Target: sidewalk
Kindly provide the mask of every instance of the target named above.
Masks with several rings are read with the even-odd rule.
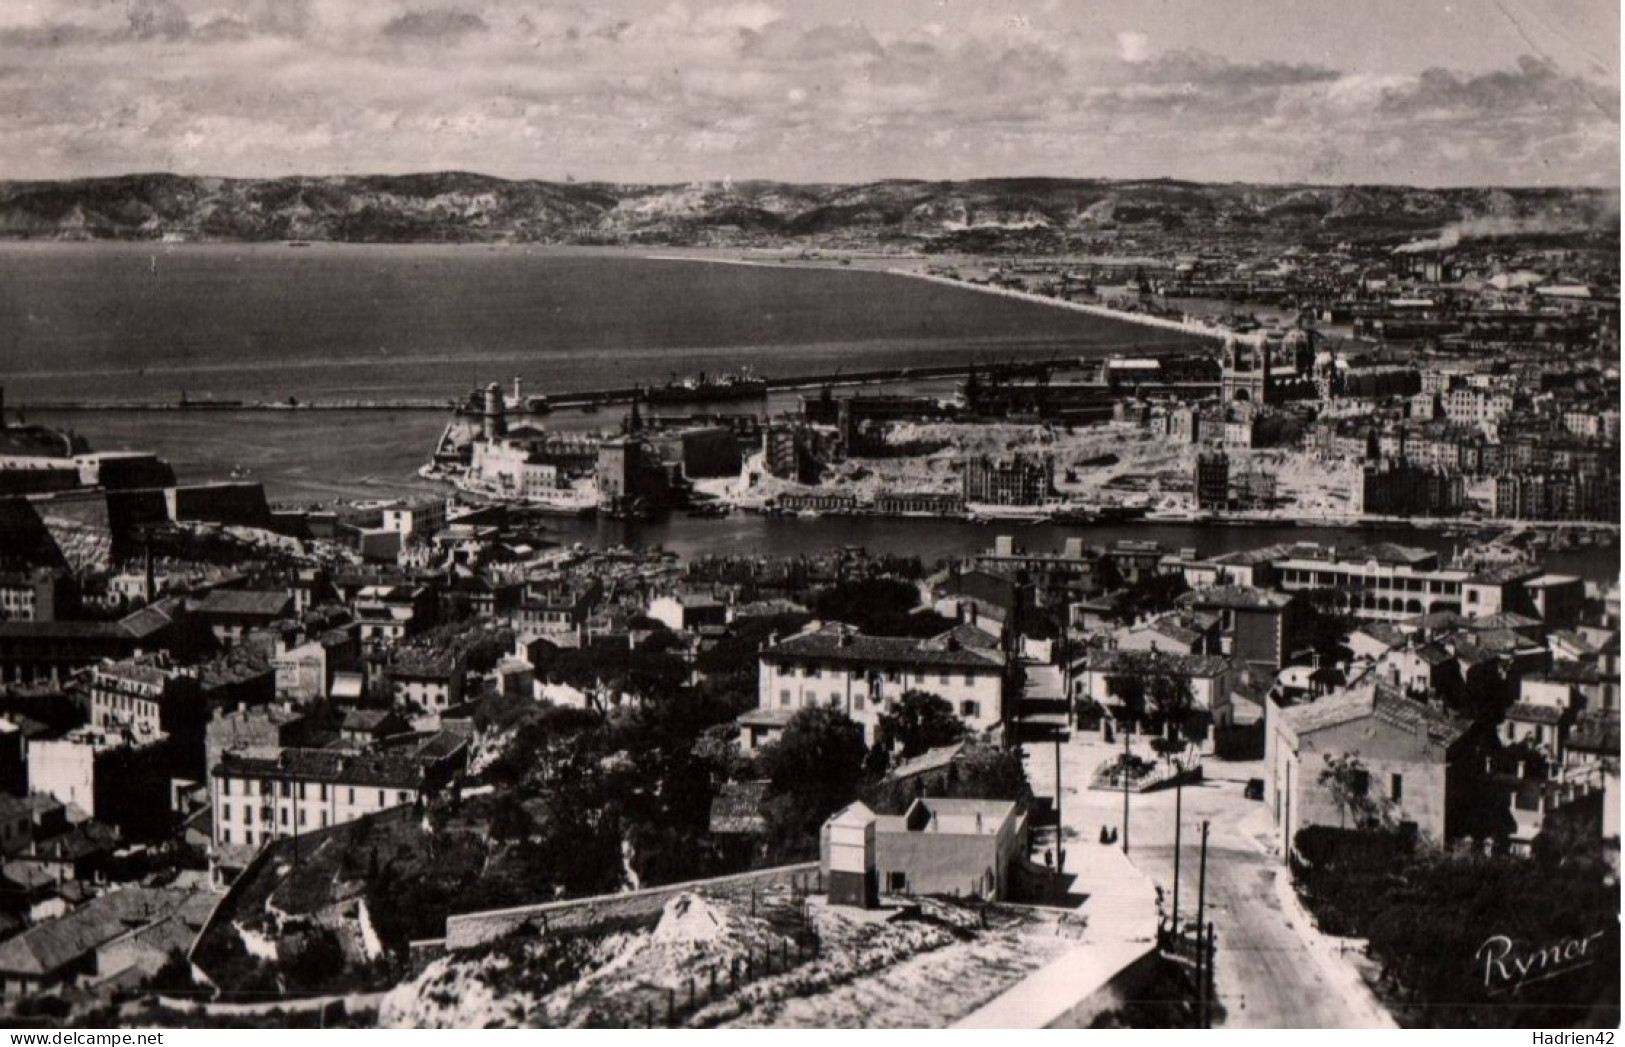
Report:
[[[1079,945],[954,1024],[953,1028],[1044,1028],[1112,980],[1124,968],[1156,948],[1155,931],[1157,924],[1156,887],[1116,846],[1072,841],[1067,850],[1067,873],[1076,877],[1074,889],[1087,895],[1078,910],[1087,917],[1087,925]]]
[[[1289,871],[1284,866],[1275,872],[1274,887],[1284,915],[1290,922],[1293,930],[1304,943],[1322,974],[1330,984],[1337,986],[1346,1003],[1361,1015],[1361,1028],[1378,1029],[1399,1029],[1392,1016],[1383,1006],[1355,968],[1343,955],[1345,941],[1319,931],[1293,888]]]

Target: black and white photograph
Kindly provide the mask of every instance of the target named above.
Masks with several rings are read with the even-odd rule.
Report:
[[[1609,1046],[1620,1023],[1620,4],[1601,0],[8,0],[0,4],[0,1024],[13,1044],[202,1045],[203,1030],[299,1030],[352,1041],[388,1030],[583,1029],[1517,1030],[1517,1043]]]

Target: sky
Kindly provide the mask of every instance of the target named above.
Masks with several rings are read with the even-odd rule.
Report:
[[[154,171],[248,177],[469,170],[505,177],[663,183],[753,178],[808,182],[1034,176],[1437,185],[1619,185],[1620,7],[1614,0],[1142,0],[591,0],[580,5],[514,0],[0,0],[0,179],[44,179]]]

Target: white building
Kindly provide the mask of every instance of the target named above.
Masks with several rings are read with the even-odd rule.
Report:
[[[899,698],[908,691],[928,692],[947,700],[970,731],[987,731],[1003,721],[1006,674],[1005,659],[994,641],[983,631],[963,625],[929,640],[868,636],[848,625],[815,623],[800,634],[775,643],[759,652],[759,708],[741,716],[742,747],[749,752],[776,737],[798,710],[819,706],[837,707],[862,726],[866,744],[874,744],[880,714],[893,710]]]
[[[383,529],[407,536],[415,535],[424,538],[430,537],[446,525],[448,516],[448,507],[446,501],[438,499],[429,499],[421,501],[404,503],[385,509],[383,513]]]
[[[215,846],[225,864],[234,864],[268,841],[347,822],[380,811],[417,802],[450,780],[466,756],[467,740],[442,732],[410,747],[358,751],[349,749],[248,748],[225,752],[211,771],[210,786]]]
[[[541,460],[530,441],[495,438],[474,442],[471,453],[470,476],[504,495],[521,498],[542,496],[568,486],[567,478],[554,463]]]

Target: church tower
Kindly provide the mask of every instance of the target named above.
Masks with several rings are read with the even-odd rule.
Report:
[[[1271,362],[1267,343],[1261,340],[1251,341],[1244,346],[1242,340],[1232,334],[1227,336],[1223,353],[1223,364],[1221,380],[1221,397],[1224,404],[1240,402],[1263,406],[1268,401],[1271,384]]]

